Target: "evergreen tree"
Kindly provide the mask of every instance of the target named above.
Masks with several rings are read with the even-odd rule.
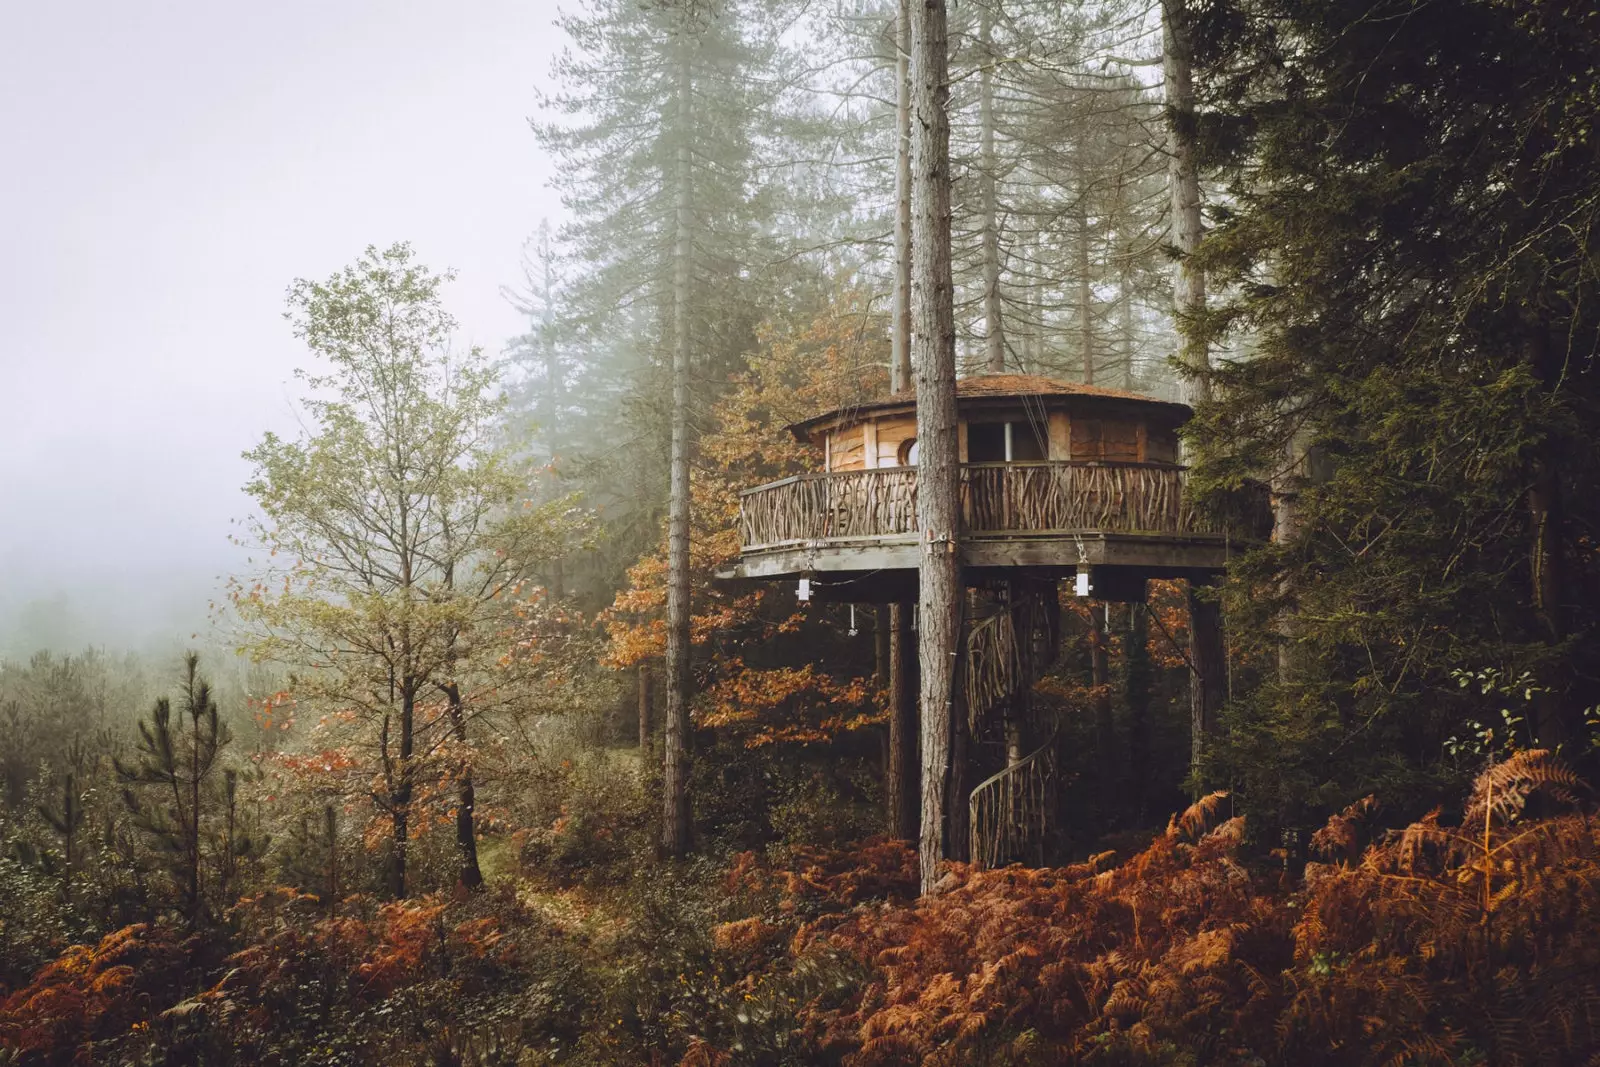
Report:
[[[1216,499],[1264,481],[1295,495],[1293,523],[1280,523],[1281,540],[1242,561],[1235,631],[1295,642],[1294,669],[1237,707],[1226,764],[1257,804],[1287,819],[1310,819],[1307,805],[1338,804],[1380,784],[1427,804],[1437,774],[1467,775],[1448,742],[1490,727],[1502,732],[1495,695],[1458,678],[1526,676],[1536,714],[1519,742],[1580,751],[1581,710],[1597,703],[1594,630],[1600,587],[1594,552],[1599,316],[1592,236],[1600,220],[1593,70],[1600,61],[1600,14],[1590,5],[1456,0],[1424,9],[1406,0],[1261,3],[1236,0],[1211,6],[1194,39],[1209,113],[1203,144],[1228,176],[1230,198],[1199,257],[1227,297],[1194,328],[1198,341],[1236,337],[1241,352],[1211,373],[1218,400],[1201,408],[1202,472]]]
[[[123,786],[122,796],[133,823],[176,888],[179,908],[191,928],[201,926],[208,917],[211,899],[227,892],[237,859],[257,849],[254,839],[238,831],[234,771],[222,768],[222,757],[232,735],[221,721],[209,683],[198,674],[198,653],[187,653],[176,720],[172,703],[167,697],[158,698],[148,718],[138,723],[139,736],[133,763],[115,762],[115,770]]]

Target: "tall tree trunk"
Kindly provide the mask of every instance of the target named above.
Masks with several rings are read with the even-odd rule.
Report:
[[[1086,194],[1080,189],[1080,202],[1077,217],[1077,233],[1076,248],[1078,284],[1077,309],[1079,324],[1083,382],[1089,385],[1095,384],[1096,360],[1093,325],[1093,293],[1091,281],[1090,227]]]
[[[641,759],[645,758],[650,750],[651,738],[651,699],[649,667],[641,662],[637,669],[637,697],[638,743]]]
[[[956,661],[958,665],[953,683],[957,699],[950,704],[950,752],[946,796],[946,857],[957,862],[970,862],[970,790],[969,772],[972,745],[965,701],[961,699],[962,687],[960,657],[966,654],[958,633]]]
[[[908,841],[918,839],[917,674],[910,629],[912,606],[897,602],[889,605],[889,747],[886,789],[891,837]],[[914,387],[911,354],[911,258],[912,246],[911,189],[910,6],[916,0],[898,0],[896,22],[896,171],[895,264],[892,335],[891,393],[896,394]]]
[[[1204,311],[1206,300],[1205,277],[1191,258],[1199,245],[1203,231],[1198,164],[1195,145],[1196,113],[1192,65],[1192,32],[1187,0],[1162,0],[1165,88],[1169,130],[1169,184],[1173,223],[1173,244],[1179,254],[1175,268],[1174,309],[1181,324]],[[1186,332],[1180,348],[1182,400],[1191,405],[1209,398],[1209,354],[1205,343]]]
[[[1190,579],[1188,591],[1188,604],[1190,619],[1190,639],[1191,769],[1199,782],[1207,739],[1214,727],[1227,690],[1227,669],[1222,629],[1221,605],[1214,597],[1216,579],[1204,580]]]
[[[1029,374],[1038,372],[1041,352],[1038,300],[1038,285],[1036,279],[1036,264],[1039,253],[1039,242],[1036,222],[1025,222],[1016,239],[1016,259],[1018,266],[1014,268],[1012,286],[1014,290],[1018,290],[1016,304],[1026,309],[1012,324],[1011,333],[1016,339],[1017,352],[1016,369],[1018,373]]]
[[[464,705],[458,684],[453,681],[443,687],[452,729],[456,741],[463,749],[463,763],[457,777],[458,797],[455,832],[459,866],[459,883],[470,892],[482,889],[484,881],[479,861],[475,829],[475,786],[471,762],[466,753],[467,729]]]
[[[983,305],[986,335],[986,370],[993,375],[1005,371],[1005,344],[1000,286],[1001,269],[997,193],[997,161],[995,147],[995,123],[993,82],[992,11],[988,0],[980,2],[980,173],[982,214]]]
[[[1527,493],[1531,536],[1530,565],[1534,606],[1552,644],[1559,644],[1567,637],[1567,623],[1562,601],[1566,593],[1565,563],[1562,542],[1563,502],[1556,464],[1550,455],[1553,449],[1546,445],[1534,462],[1532,483]],[[1576,731],[1564,711],[1565,695],[1558,686],[1557,691],[1540,695],[1535,705],[1534,728],[1539,744],[1552,750],[1571,740]]]
[[[667,674],[663,769],[663,849],[670,856],[682,856],[689,850],[691,829],[688,777],[690,638],[689,511],[690,502],[689,429],[690,296],[693,250],[690,134],[693,116],[690,41],[681,39],[678,77],[676,170],[676,231],[673,300],[674,316],[669,521],[669,555],[666,664]]]
[[[1113,710],[1110,687],[1109,656],[1109,605],[1104,602],[1091,602],[1089,607],[1090,621],[1090,668],[1098,769],[1101,803],[1109,808],[1115,780],[1114,735]]]
[[[896,25],[897,54],[896,65],[897,104],[896,171],[895,264],[891,374],[891,392],[897,394],[913,387],[913,375],[911,352],[911,246],[912,242],[911,191],[910,17],[910,5],[917,0],[899,0]]]
[[[413,793],[413,772],[415,701],[415,686],[411,679],[403,679],[401,690],[399,756],[390,796],[392,840],[392,851],[390,857],[388,887],[392,899],[403,899],[407,894],[407,867],[409,840],[409,816]]]
[[[886,790],[889,810],[889,836],[911,842],[917,839],[918,813],[917,756],[917,696],[916,661],[912,654],[910,623],[911,606],[896,603],[889,606],[889,761]]]
[[[1133,260],[1125,248],[1117,250],[1119,291],[1118,298],[1118,314],[1122,368],[1121,383],[1124,390],[1134,389],[1136,348],[1134,313]],[[1115,225],[1122,226],[1128,210],[1126,174],[1119,172],[1115,190]]]
[[[1289,544],[1297,538],[1301,525],[1299,495],[1305,472],[1305,452],[1302,439],[1297,434],[1286,443],[1279,470],[1273,474],[1270,485],[1273,514],[1272,540],[1279,545]],[[1300,675],[1301,656],[1296,637],[1295,607],[1289,602],[1279,610],[1275,625],[1279,641],[1277,653],[1277,671],[1280,684],[1289,684]],[[1286,572],[1279,580],[1279,594],[1286,598],[1292,594],[1292,585]]]
[[[1136,343],[1131,280],[1129,271],[1125,268],[1122,275],[1119,307],[1120,331],[1122,337],[1123,359],[1122,388],[1131,391],[1135,386]]]
[[[911,10],[912,311],[914,324],[919,462],[917,516],[924,546],[919,568],[919,637],[922,805],[919,848],[922,891],[929,892],[937,882],[947,828],[946,791],[949,777],[961,603],[961,572],[959,552],[959,462],[955,383],[955,335],[950,247],[951,207],[949,152],[947,19],[944,0],[913,0]]]
[[[1127,771],[1132,802],[1136,816],[1136,824],[1141,826],[1148,813],[1149,790],[1148,786],[1151,726],[1150,721],[1151,669],[1148,647],[1149,635],[1147,602],[1142,600],[1130,606],[1125,656],[1125,697],[1129,712]]]
[[[334,913],[339,899],[339,862],[336,808],[331,804],[324,806],[324,823],[328,852],[327,856],[328,886],[327,908],[330,915]]]

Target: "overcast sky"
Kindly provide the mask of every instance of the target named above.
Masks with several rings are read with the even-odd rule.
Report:
[[[89,639],[115,642],[142,613],[163,626],[188,613],[198,595],[189,582],[209,582],[232,565],[228,520],[247,513],[241,453],[268,428],[291,428],[292,370],[307,361],[281,316],[285,288],[295,276],[323,277],[354,259],[364,246],[410,239],[424,263],[460,271],[448,298],[467,340],[496,351],[524,326],[498,292],[518,280],[522,243],[544,216],[558,222],[560,205],[545,185],[549,170],[526,126],[560,43],[553,0],[280,0],[266,5],[209,0],[54,0],[0,5],[0,348],[0,639],[63,593],[83,616]]]

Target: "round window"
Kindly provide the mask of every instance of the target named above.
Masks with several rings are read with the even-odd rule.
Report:
[[[901,443],[898,450],[898,460],[900,466],[912,466],[917,465],[918,449],[916,438],[909,438]]]

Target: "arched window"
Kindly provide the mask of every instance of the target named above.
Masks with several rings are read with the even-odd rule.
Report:
[[[902,466],[913,466],[917,465],[918,450],[916,437],[905,439],[899,446],[897,457],[898,464]]]

